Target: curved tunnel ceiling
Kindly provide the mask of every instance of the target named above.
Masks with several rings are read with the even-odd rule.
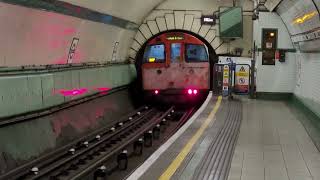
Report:
[[[106,0],[89,0],[91,1],[85,0],[61,0],[63,1],[74,4],[79,6],[88,8],[99,12],[108,14],[121,18],[140,24],[143,20],[146,15],[154,8],[156,7],[165,0]]]
[[[320,27],[320,21],[317,7],[316,7],[314,2],[311,0],[305,0],[291,1],[285,0],[278,5],[277,11],[287,26],[289,31],[291,35],[294,35],[312,30]],[[319,2],[317,2],[320,6],[320,0],[318,0]]]
[[[276,10],[280,16],[287,27],[293,43],[295,43],[300,50],[306,52],[317,51],[318,53],[320,46],[320,16],[319,12],[320,4],[320,0],[298,0],[294,1],[290,0],[283,0],[278,6]]]

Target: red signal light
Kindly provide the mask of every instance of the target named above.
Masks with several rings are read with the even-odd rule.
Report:
[[[192,95],[193,92],[192,89],[188,89],[188,94],[191,95]]]
[[[160,93],[158,92],[160,91],[156,90],[155,89],[154,94],[158,95]]]

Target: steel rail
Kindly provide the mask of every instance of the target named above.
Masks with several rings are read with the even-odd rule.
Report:
[[[15,179],[29,173],[31,169],[37,165],[37,166],[41,167],[48,163],[53,162],[57,159],[61,158],[67,154],[68,154],[70,149],[73,148],[76,150],[77,148],[81,148],[83,142],[87,141],[90,142],[94,141],[96,139],[97,135],[102,136],[110,131],[110,128],[115,127],[120,123],[125,123],[132,119],[131,121],[134,121],[143,118],[144,116],[152,111],[152,109],[150,109],[146,106],[139,108],[120,120],[121,121],[118,120],[112,121],[110,126],[104,127],[97,130],[69,144],[59,148],[58,149],[32,161],[17,168],[1,176],[0,175],[0,180]]]

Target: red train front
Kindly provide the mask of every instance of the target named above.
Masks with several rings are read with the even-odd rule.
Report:
[[[144,55],[143,57],[142,72],[143,89],[147,95],[152,96],[177,95],[185,95],[191,97],[195,97],[208,92],[210,86],[209,79],[209,59],[207,47],[202,41],[192,35],[180,32],[170,32],[158,36],[149,41],[145,49]]]

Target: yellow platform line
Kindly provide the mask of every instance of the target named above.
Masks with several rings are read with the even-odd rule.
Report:
[[[169,180],[180,166],[183,161],[189,153],[195,144],[202,135],[211,122],[213,121],[214,117],[218,110],[221,104],[222,98],[223,97],[219,96],[214,108],[210,113],[205,121],[193,136],[183,148],[182,150],[178,155],[172,162],[169,166],[163,173],[160,177],[159,180]]]

